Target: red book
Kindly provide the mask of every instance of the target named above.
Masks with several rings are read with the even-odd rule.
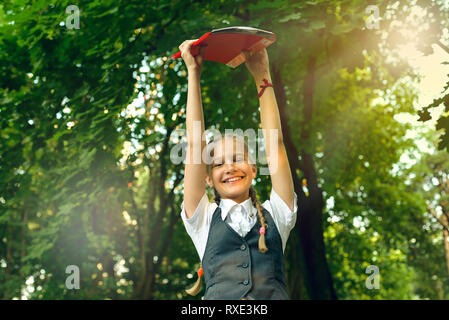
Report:
[[[255,52],[261,50],[266,47],[275,42],[276,38],[275,34],[271,32],[250,27],[241,27],[230,27],[212,30],[212,31],[205,34],[194,43],[191,48],[191,52],[193,56],[198,55],[202,46],[206,46],[204,53],[204,60],[213,61],[225,64],[233,68],[236,67],[245,61],[242,51],[246,50]],[[181,53],[179,52],[172,56],[173,59],[181,58]]]

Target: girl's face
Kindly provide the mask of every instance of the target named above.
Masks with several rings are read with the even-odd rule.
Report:
[[[216,143],[214,147],[214,153],[211,171],[211,175],[206,178],[207,183],[212,187],[215,188],[222,198],[231,199],[239,203],[245,201],[249,196],[249,191],[252,181],[256,176],[257,170],[256,165],[248,163],[248,156],[244,149],[242,142],[235,139],[227,138],[220,143]]]

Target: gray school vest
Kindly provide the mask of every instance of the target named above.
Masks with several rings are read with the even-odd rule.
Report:
[[[262,254],[258,249],[259,232],[260,224],[259,219],[245,237],[241,236],[221,218],[221,208],[217,207],[213,215],[205,251],[202,262],[206,287],[204,298],[206,300],[218,299],[222,300],[247,299],[265,300],[274,299],[289,299],[284,278],[284,261],[281,237],[273,220],[270,213],[265,209],[263,209],[265,219],[267,224],[265,238],[268,251]]]

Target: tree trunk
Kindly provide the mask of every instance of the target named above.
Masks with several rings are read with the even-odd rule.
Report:
[[[167,233],[162,234],[164,222],[164,217],[168,217],[168,206],[173,203],[173,189],[182,181],[182,176],[178,177],[175,182],[172,190],[167,194],[165,186],[165,182],[167,178],[169,163],[169,147],[168,149],[169,139],[173,128],[168,128],[162,149],[160,155],[159,177],[155,180],[158,183],[150,185],[158,187],[153,188],[153,197],[159,198],[159,205],[156,212],[154,205],[154,198],[152,203],[154,214],[152,215],[151,228],[149,226],[149,238],[144,237],[145,241],[149,241],[145,245],[146,275],[142,282],[144,287],[139,287],[135,295],[145,299],[153,299],[154,295],[154,288],[157,272],[167,250],[161,251],[157,248],[164,248],[171,241],[172,233],[169,229],[174,227],[169,225]],[[157,256],[157,261],[153,261],[153,256]],[[147,218],[151,212],[147,209]],[[148,220],[148,226],[150,225]]]
[[[440,279],[436,279],[436,281],[435,286],[438,298],[438,300],[444,300],[444,292],[441,280]]]
[[[306,151],[301,151],[301,163],[298,158],[298,152],[291,138],[286,115],[287,101],[280,74],[280,70],[273,66],[274,84],[281,120],[284,140],[291,168],[295,191],[298,197],[298,220],[292,235],[298,237],[300,248],[297,255],[290,256],[297,261],[289,261],[292,266],[289,276],[290,280],[295,279],[298,273],[302,274],[309,299],[337,299],[325,254],[325,248],[323,235],[322,214],[324,203],[321,190],[318,186],[316,173],[313,163],[313,157]],[[304,115],[301,136],[302,144],[307,144],[310,139],[310,131],[309,127],[312,120],[313,110],[313,102],[315,85],[316,57],[309,57],[307,65],[307,73],[303,83]],[[300,288],[296,285],[291,292],[291,299],[297,299],[303,296]],[[308,194],[303,193],[300,176],[301,171],[308,184]]]
[[[442,219],[444,223],[444,227],[446,227],[446,228],[443,228],[443,243],[445,255],[446,267],[449,276],[449,233],[447,228],[448,228],[449,228],[449,222],[447,217],[444,213],[442,216]]]
[[[303,192],[300,186],[300,179],[298,176],[301,165],[297,157],[298,153],[292,140],[288,124],[287,114],[286,116],[287,103],[286,94],[283,85],[280,73],[281,67],[275,64],[272,65],[273,75],[273,83],[278,106],[282,129],[282,134],[287,153],[289,160],[291,171],[295,192],[298,196],[298,202],[299,200],[299,195]],[[287,260],[286,267],[286,275],[290,298],[293,299],[303,299],[304,295],[303,291],[304,287],[303,285],[306,272],[303,253],[302,251],[301,240],[296,232],[291,232],[290,239],[287,243],[286,253],[285,257]]]
[[[337,299],[333,286],[333,281],[328,266],[325,254],[322,219],[322,213],[324,206],[322,191],[318,186],[316,171],[313,162],[313,156],[306,151],[302,150],[301,154],[304,171],[304,176],[306,180],[309,194],[308,196],[300,196],[299,206],[301,214],[299,216],[299,224],[296,229],[300,236],[306,262],[308,274],[307,282],[309,295],[311,299]],[[301,135],[301,141],[305,142],[310,141],[310,128],[312,121],[314,104],[313,104],[315,84],[316,58],[311,56],[308,60],[307,65],[307,73],[303,85],[304,114]]]

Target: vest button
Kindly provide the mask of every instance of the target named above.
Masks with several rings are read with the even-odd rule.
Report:
[[[240,248],[243,252],[246,248],[246,247],[243,243]]]
[[[248,264],[247,263],[243,263],[242,266],[243,268],[247,268],[248,266]]]
[[[249,283],[249,281],[248,280],[244,280],[243,283],[244,285],[248,285]]]

